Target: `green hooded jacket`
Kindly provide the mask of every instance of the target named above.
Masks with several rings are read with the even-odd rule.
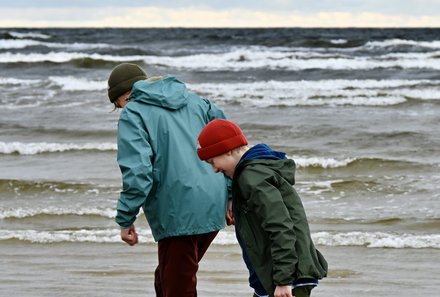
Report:
[[[187,90],[186,85],[170,75],[158,80],[144,80],[136,82],[133,86],[129,101],[121,113],[118,125],[118,162],[122,175],[123,185],[117,205],[116,221],[121,227],[126,228],[133,224],[140,209],[142,207],[155,240],[158,241],[167,237],[201,234],[219,230],[224,228],[227,199],[227,187],[225,178],[214,173],[210,165],[199,160],[196,152],[198,135],[204,126],[210,121],[216,118],[225,118],[223,112],[212,103]]]
[[[243,242],[251,263],[260,281],[269,295],[273,296],[276,285],[290,285],[303,278],[321,279],[327,275],[327,262],[313,244],[306,215],[300,198],[292,186],[295,181],[295,164],[293,160],[287,159],[279,160],[259,159],[241,161],[237,166],[233,177],[232,190],[236,228]]]

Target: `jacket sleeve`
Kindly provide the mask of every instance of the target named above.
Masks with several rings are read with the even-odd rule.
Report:
[[[117,210],[116,221],[121,227],[126,228],[130,226],[135,220],[140,208],[144,203],[152,187],[153,180],[152,167],[152,159],[153,155],[151,147],[149,143],[149,137],[147,132],[143,126],[141,119],[135,112],[130,111],[127,107],[122,111],[118,125],[118,162],[122,175],[122,190],[117,205]]]
[[[247,185],[241,188],[244,197],[249,197],[248,206],[250,211],[254,212],[263,229],[269,238],[270,244],[270,248],[273,264],[273,281],[275,285],[289,285],[293,283],[294,279],[295,268],[298,261],[297,253],[295,249],[296,235],[294,231],[294,223],[289,214],[287,207],[285,206],[283,198],[277,186],[277,179],[271,174],[264,171],[253,170],[252,176],[247,177],[244,173],[240,179],[240,185]]]

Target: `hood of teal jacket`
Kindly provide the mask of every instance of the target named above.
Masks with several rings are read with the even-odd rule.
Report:
[[[130,101],[138,101],[172,110],[177,110],[188,104],[188,91],[184,83],[183,83],[172,76],[166,76],[159,80],[147,80],[140,83],[138,82],[134,84],[132,92],[130,96]],[[145,92],[145,88],[148,88],[148,92]],[[145,82],[149,85],[145,87]],[[142,83],[144,86],[140,87]]]

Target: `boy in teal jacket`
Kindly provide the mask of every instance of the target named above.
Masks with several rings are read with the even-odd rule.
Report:
[[[198,137],[199,147],[197,151],[199,158],[211,164],[215,172],[221,172],[232,179],[232,188],[233,210],[238,240],[242,247],[244,260],[249,259],[248,267],[250,271],[254,270],[264,288],[265,292],[255,292],[255,296],[267,295],[278,297],[301,297],[310,296],[310,292],[327,273],[327,262],[313,244],[306,215],[300,198],[293,188],[295,167],[294,161],[286,158],[285,153],[274,151],[264,144],[260,144],[251,148],[247,146],[248,142],[240,129],[235,123],[221,119],[212,120],[203,130]]]
[[[117,205],[116,222],[121,226],[121,239],[131,245],[137,244],[138,240],[134,224],[137,215],[142,207],[153,236],[158,243],[158,266],[155,273],[155,284],[156,296],[196,297],[196,274],[199,262],[219,230],[224,227],[227,199],[227,188],[226,179],[213,173],[209,165],[201,163],[196,154],[197,136],[204,126],[213,119],[226,117],[222,111],[209,101],[189,91],[183,83],[171,76],[147,78],[146,73],[137,65],[124,62],[113,69],[108,80],[108,94],[110,101],[117,108],[122,108],[118,125],[118,161],[122,176],[123,187]]]

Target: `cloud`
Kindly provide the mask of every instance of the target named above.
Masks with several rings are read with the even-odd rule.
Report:
[[[311,7],[307,10],[301,11],[292,9],[282,10],[231,8],[217,9],[195,4],[197,6],[187,7],[180,6],[174,7],[166,7],[152,6],[134,7],[126,6],[117,8],[110,6],[94,7],[71,7],[13,8],[2,9],[2,17],[0,21],[0,27],[440,27],[440,19],[438,15],[424,14],[404,14],[380,12],[364,10],[354,4],[353,12],[346,9],[337,10],[333,9],[324,10]],[[272,0],[276,7],[284,5],[289,6],[293,2],[286,0]],[[339,1],[344,2],[357,3],[357,1]],[[328,0],[322,0],[324,7]],[[425,0],[425,2],[434,2]]]

